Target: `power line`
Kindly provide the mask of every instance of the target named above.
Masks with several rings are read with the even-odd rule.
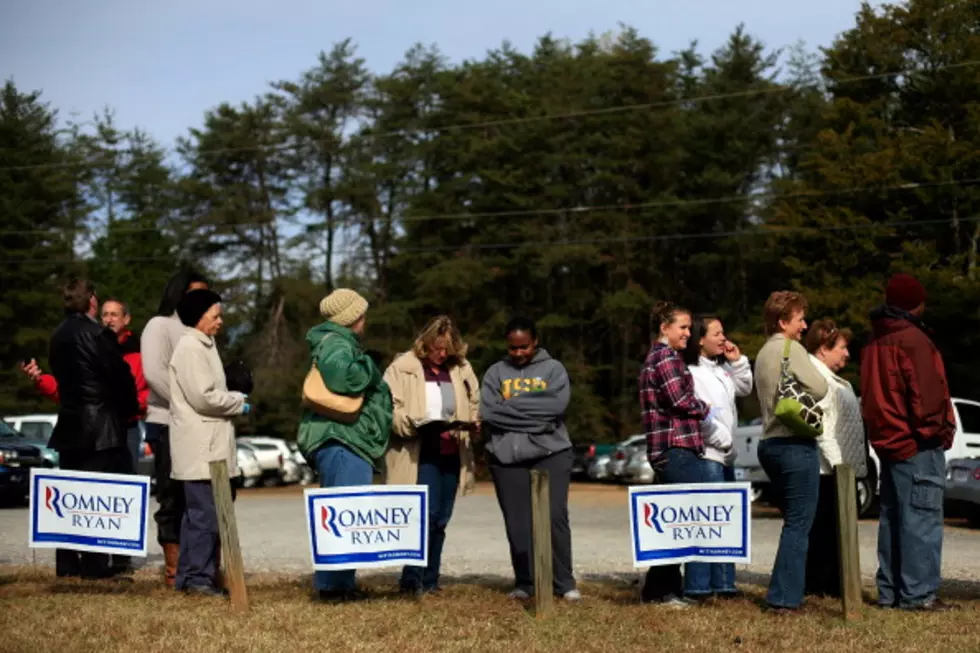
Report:
[[[865,193],[889,193],[905,191],[928,190],[946,187],[956,187],[980,184],[980,178],[969,178],[937,181],[909,182],[887,186],[864,186],[839,189],[791,192],[785,193],[762,193],[711,198],[663,200],[656,200],[647,202],[515,210],[402,216],[392,220],[402,223],[448,220],[469,220],[481,218],[509,218],[571,215],[594,212],[611,211],[641,211],[663,208],[676,208],[724,205],[745,202],[770,202],[836,196],[844,196]],[[263,222],[215,223],[199,225],[198,229],[209,228],[256,227],[273,225],[274,221]],[[174,227],[173,223],[158,227],[113,227],[114,234],[155,232]],[[0,230],[0,236],[52,234],[53,230]],[[385,217],[338,219],[338,226],[389,219]],[[316,225],[299,224],[298,227],[308,227]]]
[[[369,134],[375,138],[386,138],[414,134],[418,131],[441,132],[508,126],[546,121],[617,115],[622,113],[663,108],[679,105],[749,97],[760,95],[774,95],[798,90],[798,87],[787,85],[707,95],[631,105],[574,111],[562,113],[500,119],[480,122],[460,123],[442,126],[427,126],[423,129],[415,130],[401,129]],[[962,62],[940,65],[925,71],[912,71],[902,70],[828,80],[836,86],[916,74],[922,72],[932,73],[980,65],[980,60],[970,60]],[[275,152],[296,149],[335,140],[335,136],[303,143],[289,143],[208,149],[195,152],[199,157],[233,153],[261,151]],[[93,160],[0,167],[0,172],[45,169],[58,169],[97,166],[103,161],[111,163],[112,159],[108,155],[103,159],[97,158]],[[144,152],[122,149],[114,151],[113,155]],[[170,148],[171,154],[176,150]]]
[[[897,220],[854,225],[822,226],[813,227],[803,226],[764,225],[754,229],[735,231],[665,234],[646,236],[573,239],[539,242],[528,240],[523,241],[411,247],[399,248],[393,255],[454,251],[461,252],[476,250],[514,249],[525,246],[531,246],[535,248],[655,242],[660,241],[683,241],[713,239],[733,239],[750,237],[796,235],[860,231],[891,227],[908,227],[947,224],[951,221],[948,217],[932,219],[907,221]],[[38,259],[14,259],[0,260],[0,265],[42,264],[49,265],[91,262],[83,259]],[[97,259],[99,263],[138,263],[160,261],[172,261],[177,257],[137,257],[131,258]],[[334,249],[334,255],[352,258],[366,258],[371,255],[359,248]],[[961,223],[980,222],[980,215],[958,218]]]

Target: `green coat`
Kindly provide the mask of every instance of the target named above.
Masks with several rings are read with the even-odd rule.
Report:
[[[315,362],[327,388],[337,394],[364,395],[364,403],[357,420],[352,424],[340,423],[306,409],[300,423],[297,442],[304,456],[312,462],[315,452],[330,441],[340,442],[377,468],[387,448],[393,417],[392,401],[390,391],[374,361],[362,350],[359,338],[349,329],[330,322],[326,322],[311,329],[306,336],[311,355],[311,365]]]

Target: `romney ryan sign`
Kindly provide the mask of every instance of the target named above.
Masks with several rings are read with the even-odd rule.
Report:
[[[750,563],[751,521],[750,483],[718,483],[714,484],[686,484],[631,487],[629,492],[631,538],[634,566],[639,567],[673,564],[692,561]]]
[[[408,565],[427,566],[428,510],[427,488],[423,486],[355,486],[350,487],[311,489],[305,491],[306,519],[314,568],[318,570],[329,570],[384,567]]]
[[[59,548],[102,553],[147,556],[148,501],[150,481],[149,477],[35,468],[31,470],[29,524],[29,546],[35,548]]]

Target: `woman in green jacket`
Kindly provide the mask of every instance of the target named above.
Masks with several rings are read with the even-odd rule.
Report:
[[[337,421],[311,410],[305,410],[298,432],[298,444],[304,455],[318,471],[321,487],[372,485],[373,476],[386,450],[392,423],[392,402],[389,389],[373,359],[362,350],[360,338],[364,330],[368,302],[352,289],[337,289],[321,301],[320,312],[326,321],[310,330],[306,337],[311,353],[311,365],[315,364],[327,389],[336,394],[363,397],[363,404],[356,420],[350,424]],[[349,601],[365,598],[356,588],[354,570],[315,572],[315,586],[322,601]]]

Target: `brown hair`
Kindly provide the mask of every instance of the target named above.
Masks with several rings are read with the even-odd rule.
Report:
[[[414,353],[420,360],[424,360],[429,356],[432,343],[439,337],[446,337],[447,363],[453,367],[462,364],[465,359],[468,347],[462,339],[459,331],[452,319],[444,314],[430,320],[421,331],[416,339],[412,349]]]
[[[792,291],[776,291],[771,294],[765,304],[763,311],[763,321],[766,336],[781,332],[780,321],[789,321],[796,312],[801,311],[805,312],[809,307],[806,298],[800,293]]]
[[[838,340],[842,338],[849,344],[851,342],[853,335],[849,329],[839,329],[834,321],[829,319],[822,319],[814,322],[810,327],[807,333],[804,344],[808,352],[815,355],[821,348],[826,348],[830,349],[836,346]]]
[[[86,313],[90,310],[92,296],[95,296],[95,287],[93,283],[85,279],[81,279],[73,278],[63,288],[63,300],[65,312],[70,314],[75,313]]]
[[[672,324],[680,315],[691,315],[689,310],[669,301],[661,301],[653,306],[651,313],[651,337],[655,340],[660,338],[661,328],[663,326]]]

